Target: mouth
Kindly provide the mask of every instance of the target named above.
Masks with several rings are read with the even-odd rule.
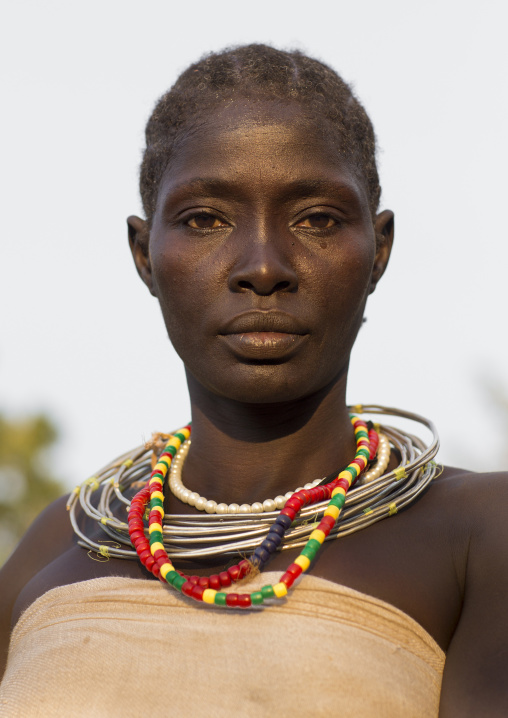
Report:
[[[219,335],[235,354],[243,358],[255,361],[274,361],[287,358],[307,340],[308,333],[298,320],[292,316],[285,313],[272,311],[254,311],[244,313],[235,317],[223,327]]]

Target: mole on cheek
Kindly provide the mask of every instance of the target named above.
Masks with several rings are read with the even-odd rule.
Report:
[[[321,240],[319,244],[322,249],[326,249],[327,247],[327,243],[323,240]]]

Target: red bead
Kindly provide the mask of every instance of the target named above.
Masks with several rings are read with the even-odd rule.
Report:
[[[294,496],[287,500],[287,501],[284,508],[290,508],[294,510],[295,512],[299,512],[302,508],[303,502],[302,500]]]
[[[190,596],[196,600],[202,600],[205,588],[199,585],[193,585],[193,586]]]
[[[222,586],[220,580],[219,575],[215,574],[209,577],[209,587],[219,592]]]
[[[166,557],[163,558],[155,559],[157,564],[159,567],[160,568],[168,563],[168,558]]]
[[[240,567],[237,565],[234,566],[228,569],[228,571],[227,571],[233,582],[235,582],[239,580],[241,571]]]
[[[153,563],[152,565],[149,565],[149,560],[147,560],[146,567],[147,569],[151,571],[154,576],[159,577],[160,573],[160,568],[159,566],[152,557]]]
[[[152,556],[148,548],[137,553],[141,562],[145,565],[148,558]]]
[[[157,561],[160,559],[164,559],[162,560],[167,561],[167,556],[166,552],[162,549],[159,549],[155,551],[153,555],[155,560]]]
[[[200,586],[204,588],[205,589],[209,587],[209,578],[205,576],[201,577],[200,578],[198,584]]]
[[[134,543],[135,548],[138,554],[142,551],[146,550],[150,551],[150,546],[148,540],[143,536],[136,540]]]
[[[296,515],[296,511],[293,509],[289,507],[288,508],[284,507],[280,513],[287,516],[292,521],[294,521]]]
[[[302,572],[302,567],[295,563],[293,563],[288,566],[286,573],[288,573],[292,575],[295,579],[299,576],[300,576]]]
[[[196,575],[192,575],[189,577],[189,581],[193,584],[196,585],[199,583],[200,577]]]
[[[238,606],[241,608],[247,608],[251,606],[251,599],[250,594],[239,594],[238,597]]]
[[[183,594],[187,596],[191,596],[192,595],[192,591],[195,585],[189,581],[186,581],[182,586],[181,590]]]
[[[129,519],[129,528],[135,529],[139,529],[143,530],[144,529],[144,525],[143,521],[139,518],[134,518],[136,519]]]
[[[331,516],[326,515],[328,516],[323,516],[318,527],[322,530],[323,530],[323,525],[327,527],[331,530],[334,526],[336,522],[336,520]]]
[[[239,579],[243,578],[249,573],[251,569],[251,565],[249,561],[245,559],[241,560],[238,565],[240,572]]]
[[[224,571],[219,573],[219,577],[220,581],[222,587],[227,587],[231,585],[231,578],[228,572]]]
[[[280,582],[283,583],[289,588],[291,587],[295,579],[295,577],[291,574],[289,572],[285,572],[280,579]]]
[[[131,541],[133,544],[139,539],[145,538],[144,532],[142,530],[138,529],[132,530],[132,532],[129,528],[129,534]]]
[[[349,489],[349,483],[346,478],[342,478],[338,480],[336,485],[337,487],[341,487],[347,492]]]
[[[153,514],[151,513],[149,517],[149,525],[156,523],[161,524],[162,520],[162,518],[159,512],[154,512]]]
[[[326,536],[328,536],[331,531],[331,527],[327,524],[324,524],[320,523],[317,528],[322,531],[325,535]]]
[[[226,605],[230,607],[237,607],[238,605],[238,601],[239,597],[238,594],[234,593],[230,593],[226,595]]]

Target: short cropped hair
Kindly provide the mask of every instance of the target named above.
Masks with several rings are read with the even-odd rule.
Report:
[[[146,126],[146,146],[140,172],[140,190],[144,211],[150,224],[155,210],[159,186],[177,139],[194,124],[203,120],[210,111],[235,98],[248,98],[274,100],[298,103],[318,119],[328,120],[323,124],[338,138],[338,149],[362,176],[366,186],[372,217],[377,213],[381,191],[376,163],[376,139],[371,121],[349,85],[330,67],[297,51],[282,51],[263,44],[250,44],[207,55],[187,68],[179,77],[171,89],[160,98]]]

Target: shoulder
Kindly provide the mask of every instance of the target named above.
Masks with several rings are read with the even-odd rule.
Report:
[[[64,553],[75,544],[75,538],[66,510],[67,496],[63,496],[48,506],[38,517],[31,526],[16,549],[0,571],[0,675],[3,667],[10,633],[12,612],[17,599],[20,593],[33,576]]]
[[[508,643],[508,614],[506,610],[506,601],[508,597],[508,562],[506,558],[508,547],[508,472],[477,473],[446,470],[435,484],[433,501],[438,515],[447,525],[449,532],[463,557],[462,609],[448,650],[442,692],[441,715],[508,715],[508,688],[505,679],[508,662],[506,647]]]

